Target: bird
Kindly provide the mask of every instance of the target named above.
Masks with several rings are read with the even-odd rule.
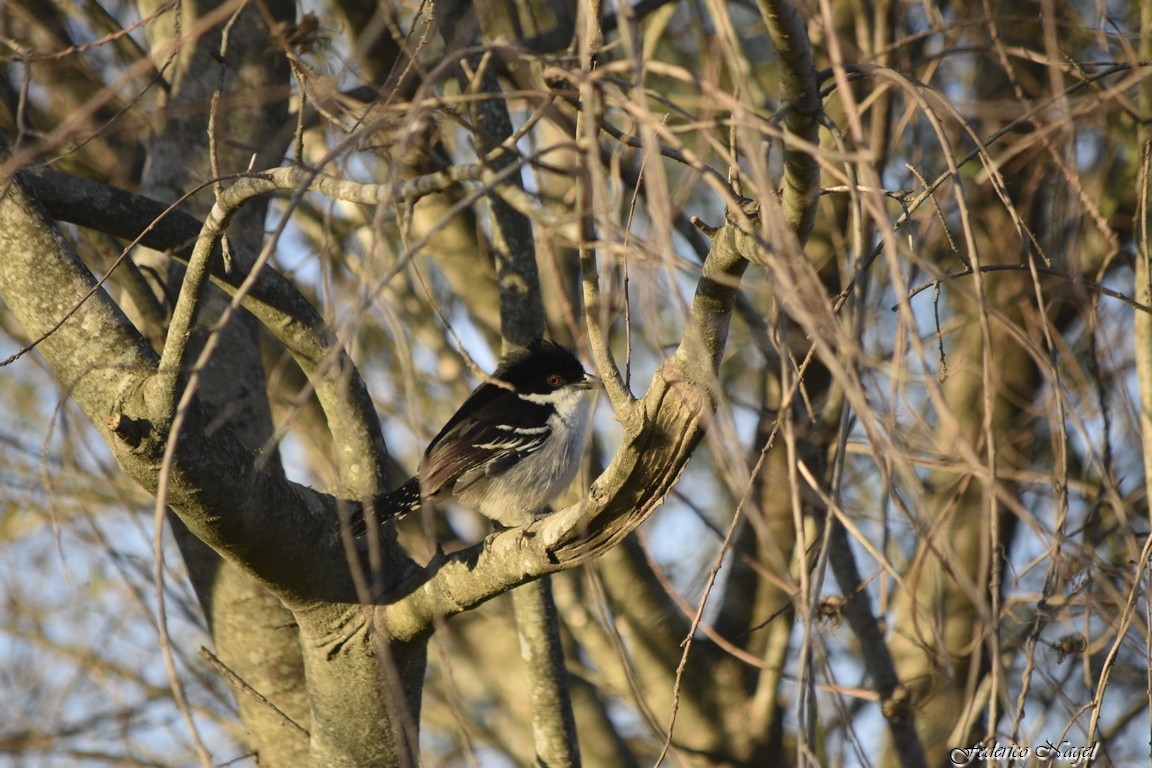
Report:
[[[568,487],[579,469],[590,409],[588,392],[596,382],[572,351],[556,343],[538,338],[502,358],[489,381],[479,384],[428,445],[415,475],[396,489],[373,500],[372,506],[377,522],[397,518],[421,508],[426,503],[450,497],[506,528],[518,527],[529,522]],[[354,512],[349,525],[357,537],[368,531],[363,508]]]

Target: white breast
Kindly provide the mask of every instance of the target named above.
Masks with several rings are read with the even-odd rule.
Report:
[[[463,504],[508,527],[522,525],[565,490],[578,472],[585,441],[590,404],[586,390],[565,390],[533,397],[553,402],[557,412],[549,418],[550,435],[542,446],[500,475],[477,480],[456,494]]]

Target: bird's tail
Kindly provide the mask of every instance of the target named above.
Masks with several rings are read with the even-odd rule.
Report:
[[[413,477],[395,490],[377,497],[367,504],[355,509],[349,518],[348,527],[353,535],[358,537],[367,533],[371,518],[378,525],[392,518],[398,518],[419,508],[421,503],[421,490],[419,480]]]

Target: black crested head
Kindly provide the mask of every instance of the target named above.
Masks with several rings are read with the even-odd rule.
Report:
[[[578,358],[570,351],[561,345],[538,338],[530,342],[525,348],[513,352],[503,357],[492,377],[514,386],[517,392],[534,393],[546,393],[568,385],[586,380],[586,373]]]

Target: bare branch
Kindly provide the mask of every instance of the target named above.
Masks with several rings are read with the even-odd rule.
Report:
[[[819,123],[823,109],[804,19],[791,0],[757,0],[780,63],[780,100],[787,108],[784,120],[786,135],[784,149],[784,189],[781,203],[792,229],[803,243],[812,228],[819,196],[819,165],[811,152],[798,148],[787,140],[789,134],[811,147],[818,143]]]
[[[357,466],[364,470],[383,465],[386,458],[378,418],[363,382],[315,308],[287,279],[268,267],[250,275],[235,269],[229,270],[218,255],[207,260],[215,283],[235,295],[247,282],[249,286],[242,304],[284,345],[311,381],[325,414],[336,445],[338,465],[348,493],[365,498],[381,491],[370,478],[359,479],[349,468]],[[55,218],[106,232],[185,259],[190,258],[202,225],[189,214],[110,186],[46,170],[21,176]],[[299,169],[277,169],[272,178],[251,177],[225,200],[241,200],[275,189],[299,189],[309,174]],[[316,183],[354,198],[356,194],[380,195],[380,188],[366,193],[355,184],[347,185],[323,176]]]

